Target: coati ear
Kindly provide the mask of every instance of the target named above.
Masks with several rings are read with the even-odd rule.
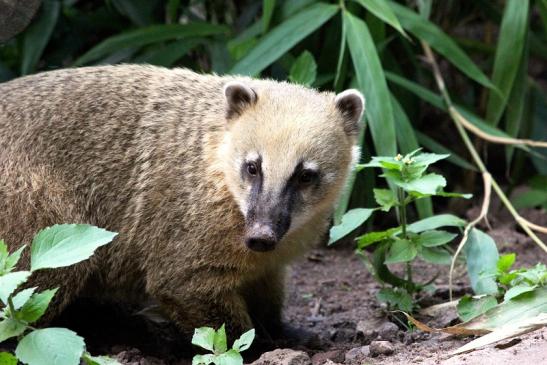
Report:
[[[348,89],[335,96],[335,103],[336,107],[343,116],[344,130],[348,136],[357,136],[359,132],[360,123],[365,107],[365,101],[363,96],[358,90],[352,89]]]
[[[241,115],[244,110],[248,107],[252,105],[256,102],[257,98],[255,91],[248,86],[241,82],[237,81],[232,81],[225,84],[224,89],[224,93],[227,103],[227,120],[237,115]]]

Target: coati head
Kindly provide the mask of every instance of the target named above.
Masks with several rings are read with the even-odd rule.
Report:
[[[240,81],[231,81],[224,86],[227,125],[225,137],[218,157],[223,161],[227,184],[245,218],[245,244],[251,249],[257,251],[268,251],[274,249],[284,236],[299,229],[320,212],[331,212],[350,172],[359,155],[357,141],[364,104],[363,96],[357,90],[347,90],[337,95],[319,92],[299,86],[282,82],[246,80]]]

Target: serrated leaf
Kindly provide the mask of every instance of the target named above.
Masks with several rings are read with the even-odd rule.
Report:
[[[386,260],[384,261],[386,264],[395,263],[407,262],[413,260],[417,254],[417,250],[415,246],[411,241],[404,239],[396,239],[392,243],[388,252],[386,256]]]
[[[498,270],[503,273],[507,273],[514,263],[516,259],[516,254],[514,253],[510,253],[500,256],[500,257],[496,265]]]
[[[247,350],[251,345],[255,337],[255,329],[251,329],[240,336],[240,338],[235,341],[232,347],[235,351],[241,352]]]
[[[386,212],[390,210],[394,206],[398,204],[398,200],[392,190],[386,189],[373,189],[374,197],[377,204],[381,206],[381,210]]]
[[[452,233],[440,230],[430,230],[424,232],[420,234],[415,242],[425,247],[432,247],[436,246],[443,245],[453,240],[457,235]]]
[[[17,287],[23,283],[27,280],[31,273],[28,271],[19,271],[17,272],[13,272],[0,276],[0,300],[5,304],[7,304],[8,298],[17,288]]]
[[[213,352],[214,350],[214,342],[216,333],[214,329],[209,327],[203,327],[195,329],[193,337],[191,342],[192,344]]]
[[[400,288],[383,288],[378,292],[376,296],[379,301],[387,303],[392,306],[400,310],[408,312],[412,312],[413,306],[413,301],[411,296],[404,290]]]
[[[449,214],[442,214],[426,218],[422,220],[415,222],[407,226],[407,230],[415,233],[419,233],[424,231],[436,229],[442,227],[450,226],[453,227],[462,227],[466,225],[466,221],[456,216]]]
[[[497,264],[499,257],[498,251],[494,240],[487,234],[475,228],[472,228],[464,247],[464,252],[466,256],[468,273],[473,291],[477,294],[497,294],[497,285],[495,279],[495,275],[497,268]]]
[[[216,365],[243,365],[243,359],[239,352],[235,351],[237,350],[232,349],[222,354],[218,355],[214,361]]]
[[[361,249],[366,247],[374,243],[385,240],[385,239],[392,238],[396,233],[400,232],[401,228],[397,227],[383,231],[369,232],[357,238],[358,240],[358,247]]]
[[[31,365],[79,365],[85,346],[83,338],[79,336],[74,332],[64,328],[47,328],[35,330],[26,335],[19,343],[15,352],[18,359],[22,362]]]
[[[26,329],[25,324],[19,321],[9,318],[7,318],[0,321],[0,343],[10,338],[18,336],[23,333]]]
[[[295,83],[310,86],[315,82],[317,75],[317,66],[315,60],[313,56],[310,52],[306,50],[296,59],[292,66],[290,70],[289,76],[289,80]]]
[[[322,3],[317,3],[299,12],[274,28],[269,31],[256,45],[249,53],[245,56],[231,69],[230,73],[235,74],[241,74],[254,76],[258,74],[284,54],[303,39],[317,29],[332,17],[338,10],[338,6]]]
[[[5,272],[9,272],[13,270],[19,261],[22,253],[23,251],[26,247],[26,245],[23,245],[18,249],[6,258],[5,262],[4,271]]]
[[[58,289],[51,290],[46,290],[42,292],[33,294],[29,300],[24,304],[19,312],[20,318],[24,320],[29,323],[33,323],[40,319],[48,308],[49,304],[54,296]]]
[[[18,361],[16,357],[9,353],[5,352],[0,352],[0,365],[17,365]]]
[[[100,228],[85,224],[62,224],[46,228],[42,230],[34,237],[31,249],[31,271],[47,268],[56,268],[68,266],[84,260],[90,257],[96,249],[111,242],[117,234]]]
[[[37,288],[38,287],[35,287],[31,288],[25,289],[17,293],[12,299],[15,311],[21,308],[30,298],[34,292]]]
[[[488,295],[478,298],[473,298],[469,296],[465,296],[458,302],[457,307],[458,315],[463,322],[466,322],[484,313],[493,308],[498,304],[496,298],[492,296]]]
[[[533,286],[527,285],[518,285],[513,287],[508,290],[507,291],[504,296],[504,301],[508,301],[521,295],[525,293],[533,291],[538,286],[532,285]]]
[[[389,177],[393,183],[402,188],[406,191],[411,192],[417,192],[421,194],[430,195],[435,195],[437,191],[445,187],[446,185],[446,179],[442,176],[434,173],[430,173],[419,178],[406,182],[402,180]]]
[[[199,355],[195,355],[192,360],[192,365],[208,365],[214,362],[215,358],[216,358],[215,355],[211,354],[205,354],[201,355],[197,354]]]
[[[423,247],[419,250],[418,255],[424,260],[435,264],[442,265],[450,265],[452,258],[451,254],[443,248],[439,247]]]
[[[223,353],[227,351],[227,341],[226,336],[225,325],[224,324],[215,332],[214,341],[214,351],[216,354]]]
[[[329,245],[339,240],[356,229],[360,226],[370,217],[374,210],[373,209],[357,208],[346,212],[342,218],[342,222],[338,225],[334,226],[330,229],[330,234]]]

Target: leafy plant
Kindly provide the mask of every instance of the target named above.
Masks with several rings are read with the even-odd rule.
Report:
[[[455,238],[456,234],[438,228],[451,226],[460,228],[466,222],[452,215],[437,215],[412,223],[408,222],[407,207],[418,200],[433,196],[469,198],[471,195],[445,192],[446,180],[439,174],[427,172],[428,166],[449,156],[430,153],[419,153],[419,149],[404,156],[399,154],[394,157],[373,157],[369,163],[358,166],[358,169],[369,168],[383,168],[382,177],[385,177],[391,189],[374,189],[374,197],[378,206],[377,210],[388,212],[392,209],[396,209],[399,225],[383,231],[369,232],[357,238],[358,252],[376,279],[384,284],[390,284],[393,288],[383,288],[378,294],[378,299],[389,304],[390,306],[410,313],[414,307],[412,296],[424,288],[429,283],[419,284],[413,281],[411,262],[417,257],[435,264],[451,264],[451,255],[445,246]],[[331,237],[339,238],[351,232],[357,226],[346,223],[344,218],[342,224],[331,229]],[[387,264],[406,263],[406,277],[400,277],[391,272]],[[356,211],[366,218],[370,217],[371,209],[365,212],[361,210],[351,210],[343,217],[354,217]],[[371,259],[363,249],[372,245],[376,245]],[[362,222],[356,219],[350,219],[353,221]]]
[[[536,264],[534,267],[511,270],[516,258],[516,254],[511,253],[502,256],[497,260],[495,270],[483,271],[481,276],[493,281],[494,289],[488,294],[484,294],[478,297],[464,296],[457,304],[458,313],[462,321],[467,321],[480,315],[486,312],[490,309],[498,305],[498,302],[508,302],[525,294],[532,292],[538,288],[543,288],[547,287],[547,267],[541,263]]]
[[[193,356],[192,365],[208,365],[212,363],[216,365],[243,365],[243,359],[240,353],[248,349],[251,345],[255,336],[255,330],[252,329],[242,334],[240,338],[234,341],[232,348],[228,350],[227,343],[227,338],[224,324],[218,330],[208,327],[202,327],[195,330],[192,340],[193,344],[211,352],[210,354],[197,355]]]
[[[119,363],[106,357],[93,357],[85,349],[84,339],[71,330],[64,328],[47,328],[39,329],[32,327],[45,313],[58,288],[38,292],[36,286],[17,291],[19,287],[26,283],[32,273],[45,269],[51,269],[69,266],[88,259],[99,246],[107,245],[117,234],[93,226],[82,224],[62,224],[43,229],[34,238],[31,246],[29,271],[14,271],[26,246],[10,254],[4,241],[0,240],[0,299],[3,307],[0,313],[0,343],[14,337],[19,338],[14,356],[8,353],[0,353],[0,364],[16,365],[17,361],[31,365],[78,365],[82,359],[87,365],[111,365]]]

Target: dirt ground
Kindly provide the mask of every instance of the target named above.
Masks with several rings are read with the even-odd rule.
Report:
[[[449,353],[472,339],[406,330],[404,321],[397,321],[374,297],[380,286],[371,276],[354,252],[351,243],[332,248],[316,249],[291,267],[288,284],[285,320],[290,325],[312,332],[320,339],[320,346],[312,348],[296,348],[306,352],[314,365],[321,365],[329,361],[350,365],[373,364],[485,364],[547,363],[547,329],[538,330],[501,344],[451,358]],[[177,337],[175,329],[168,323],[150,323],[126,310],[118,310],[108,306],[103,307],[82,301],[66,312],[56,325],[72,328],[85,337],[88,348],[93,354],[108,354],[126,365],[179,365],[191,363],[191,355]],[[489,221],[494,229],[488,231],[495,239],[502,253],[517,252],[516,267],[533,265],[540,261],[545,262],[546,255],[522,233],[507,216],[497,215]],[[414,267],[415,280],[424,282],[436,275],[435,290],[420,299],[421,308],[448,301],[448,269],[418,261]],[[446,326],[457,323],[457,317],[454,310],[447,310],[433,317],[418,315],[419,319],[434,327]],[[457,268],[454,282],[456,298],[470,292],[463,261]],[[527,210],[524,215],[538,224],[547,225],[547,213],[539,210]],[[287,365],[305,365],[306,362],[286,361]],[[467,214],[470,218],[479,212],[472,208]],[[250,362],[261,354],[255,354],[245,359]]]

